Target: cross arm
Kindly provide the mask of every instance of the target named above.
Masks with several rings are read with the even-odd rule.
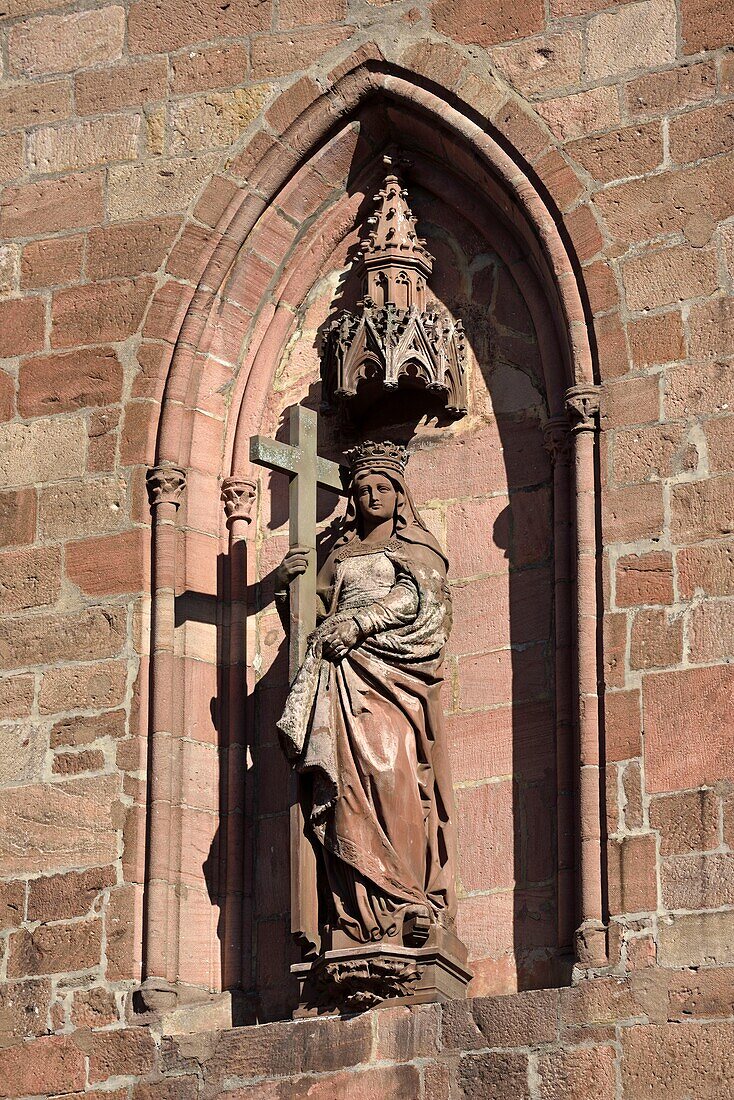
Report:
[[[295,475],[300,472],[303,457],[301,449],[257,434],[250,439],[250,461],[276,471]],[[317,456],[316,461],[316,478],[318,485],[345,496],[348,472],[346,467]]]

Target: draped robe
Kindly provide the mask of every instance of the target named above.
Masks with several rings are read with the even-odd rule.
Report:
[[[451,619],[445,560],[433,538],[417,520],[380,548],[362,543],[356,534],[335,546],[318,578],[326,616],[309,640],[306,657],[296,677],[278,726],[286,753],[299,771],[311,775],[312,800],[306,822],[321,858],[331,902],[330,921],[360,943],[400,935],[404,917],[419,910],[449,928],[455,912],[451,782],[442,732],[441,666]],[[363,639],[339,662],[327,661],[322,652],[323,630],[336,620],[355,619]]]

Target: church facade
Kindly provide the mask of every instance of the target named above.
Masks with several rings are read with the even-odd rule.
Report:
[[[0,17],[5,66],[0,98],[0,742],[0,1098],[192,1098],[455,1100],[461,1097],[695,1100],[734,1093],[734,375],[733,31],[730,4],[716,0],[489,0],[243,0],[187,6],[171,0],[89,5],[14,0]],[[355,490],[368,475],[396,500],[384,539]],[[404,601],[378,607],[392,584]]]

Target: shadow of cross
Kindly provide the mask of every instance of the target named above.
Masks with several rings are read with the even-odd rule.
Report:
[[[292,683],[305,656],[308,636],[316,627],[316,512],[317,490],[320,486],[341,495],[347,494],[347,468],[317,456],[317,413],[298,405],[291,408],[289,444],[261,436],[252,436],[250,442],[250,462],[289,475],[289,547],[301,546],[309,549],[307,570],[289,586],[289,678]],[[304,833],[303,785],[295,777],[291,791],[290,831],[291,845],[291,932],[307,958],[319,950],[317,876],[314,852]]]

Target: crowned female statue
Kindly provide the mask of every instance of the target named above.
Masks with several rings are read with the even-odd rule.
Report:
[[[441,927],[448,932],[454,921],[453,795],[442,729],[441,666],[451,624],[451,604],[447,581],[447,558],[417,512],[404,478],[407,451],[393,443],[366,443],[347,453],[351,468],[351,488],[343,528],[318,575],[319,625],[310,638],[305,659],[295,679],[278,726],[285,750],[298,771],[310,778],[306,822],[321,864],[323,921],[329,944],[408,943],[407,929]],[[278,600],[287,599],[287,585],[306,568],[306,552],[294,547],[277,570]]]

